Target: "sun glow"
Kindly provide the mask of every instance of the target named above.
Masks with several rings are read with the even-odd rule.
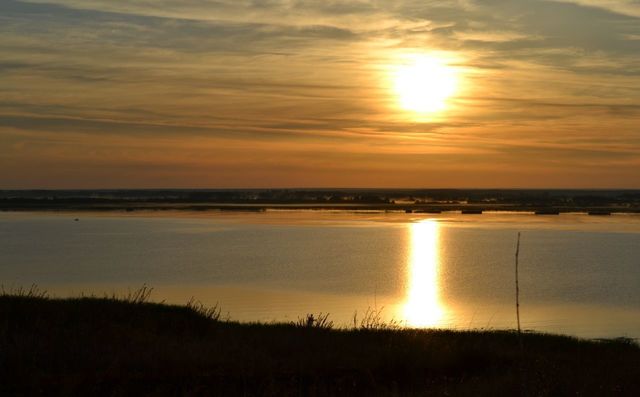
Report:
[[[395,67],[393,74],[393,87],[398,100],[398,106],[404,110],[422,114],[429,114],[443,111],[447,106],[447,101],[456,91],[458,87],[458,74],[455,68],[447,64],[444,59],[429,55],[416,55],[407,57],[405,62]]]
[[[439,226],[436,220],[425,220],[411,225],[411,252],[408,265],[408,276],[407,295],[404,307],[404,317],[409,326],[420,327],[432,327],[440,324],[444,315],[444,310],[440,301],[439,282]]]

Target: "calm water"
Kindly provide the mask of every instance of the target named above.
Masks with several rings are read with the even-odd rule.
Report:
[[[578,214],[544,217],[524,214],[436,215],[272,211],[258,214],[188,213],[109,214],[0,214],[0,282],[7,288],[35,283],[57,296],[126,291],[146,284],[154,287],[153,299],[183,304],[193,296],[208,305],[219,303],[232,319],[247,321],[294,320],[308,312],[329,312],[336,323],[349,325],[356,311],[361,315],[368,307],[381,309],[385,319],[395,319],[410,326],[466,328],[515,328],[514,285],[514,256],[517,232],[522,231],[520,262],[521,310],[523,328],[589,337],[640,337],[640,216],[624,215],[593,217]]]

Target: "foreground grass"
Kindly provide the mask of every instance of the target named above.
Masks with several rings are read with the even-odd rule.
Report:
[[[593,342],[552,335],[524,334],[522,351],[516,333],[504,331],[470,331],[466,332],[359,328],[347,330],[289,324],[244,324],[218,320],[216,313],[194,305],[187,307],[149,303],[135,297],[125,300],[102,298],[51,299],[41,296],[0,296],[0,395],[100,395],[117,396],[140,395],[166,396],[199,395],[437,395],[486,396],[640,395],[640,347],[625,341]]]

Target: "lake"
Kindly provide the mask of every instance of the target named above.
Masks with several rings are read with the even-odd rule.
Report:
[[[0,281],[6,289],[35,284],[56,296],[123,294],[145,284],[154,288],[152,300],[183,304],[192,297],[210,306],[218,303],[231,319],[243,321],[293,321],[309,313],[328,312],[336,325],[353,325],[354,313],[360,320],[368,309],[379,311],[386,322],[394,320],[405,326],[468,329],[516,328],[514,258],[517,234],[521,232],[519,272],[522,328],[585,337],[640,337],[640,215],[620,214],[602,217],[573,214],[546,216],[517,213],[486,213],[481,215],[388,213],[274,210],[261,213],[197,212],[73,213],[0,213]]]

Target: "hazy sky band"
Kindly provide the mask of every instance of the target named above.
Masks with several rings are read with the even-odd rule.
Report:
[[[359,186],[456,187],[640,187],[640,2],[616,0],[540,1],[257,1],[136,0],[123,2],[103,0],[1,1],[0,10],[0,188]],[[465,75],[466,86],[451,99],[450,109],[441,118],[417,121],[394,107],[396,99],[387,84],[388,67],[405,53],[445,52]]]

